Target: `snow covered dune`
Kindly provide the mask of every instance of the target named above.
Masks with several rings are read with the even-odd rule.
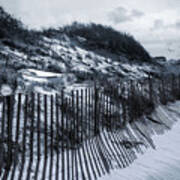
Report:
[[[180,144],[180,113],[179,115],[180,102],[176,102],[175,104],[172,104],[162,110],[161,107],[158,111],[162,112],[158,114],[155,114],[159,116],[163,115],[162,119],[160,120],[166,119],[166,121],[177,121],[171,130],[162,135],[159,135],[155,134],[152,139],[156,147],[156,149],[149,148],[144,155],[138,155],[138,157],[134,162],[133,164],[128,167],[124,169],[119,170],[115,170],[110,174],[99,179],[104,180],[120,180],[118,179],[127,180],[135,179],[138,180],[179,180],[180,176],[180,150],[179,152]]]

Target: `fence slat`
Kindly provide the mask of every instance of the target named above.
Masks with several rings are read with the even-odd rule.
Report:
[[[50,145],[50,160],[49,175],[49,180],[53,179],[52,178],[53,164],[53,153],[54,147],[53,149],[54,139],[53,141],[54,137],[54,128],[53,130],[54,122],[54,98],[52,94],[51,96],[51,101],[50,108],[51,106],[50,111],[50,119],[51,117],[50,123],[51,121],[50,128],[50,142],[51,140]]]
[[[92,172],[94,179],[98,178],[97,177],[93,166],[92,160],[90,154],[89,148],[90,144],[90,132],[89,128],[90,130],[89,126],[90,128],[90,123],[88,123],[89,121],[89,106],[88,101],[89,103],[88,98],[88,89],[86,89],[85,92],[85,112],[86,116],[85,114],[86,120],[86,133],[87,139],[85,140],[85,144],[87,155],[87,160],[89,163],[90,168]]]
[[[31,114],[30,121],[31,121],[30,124],[30,135],[29,139],[30,143],[29,142],[30,155],[28,168],[27,173],[26,180],[29,180],[30,178],[31,170],[33,162],[33,146],[34,142],[33,144],[34,130],[34,93],[32,93],[31,96],[31,106],[30,106],[31,108],[29,113]]]
[[[70,180],[70,172],[71,174],[70,167],[70,152],[69,154],[70,150],[70,125],[69,127],[70,122],[71,108],[71,102],[70,98],[67,98],[66,101],[66,106],[67,106],[66,110],[67,108],[66,113],[66,122],[67,138],[67,144],[66,148],[67,147],[66,151],[67,163],[67,180]]]
[[[85,91],[81,90],[81,124],[83,125],[83,119],[85,123],[85,126],[87,122],[86,121],[86,114],[87,116],[86,110],[87,100],[84,107],[83,103],[84,105],[84,92]],[[84,163],[86,168],[88,179],[91,180],[90,170],[89,170],[87,157],[86,155],[86,151],[85,153],[86,149],[85,150],[86,146],[85,148],[86,144],[87,143],[83,143],[82,146],[83,155],[84,159]],[[81,142],[83,142],[84,138],[85,140],[83,133],[83,132],[85,133],[86,131],[86,129],[84,129],[84,126],[82,126],[82,129],[83,131],[81,134]],[[85,116],[84,115],[85,112]],[[84,110],[85,108],[85,111]]]
[[[90,114],[91,112],[90,116],[91,114],[89,121],[89,125],[91,121],[92,123],[92,131],[91,129],[92,133],[91,132],[92,136],[91,138],[90,136],[90,143],[91,141],[90,150],[92,157],[93,162],[95,166],[95,168],[97,171],[99,178],[101,175],[98,164],[97,165],[96,153],[94,147],[94,139],[92,139],[92,138],[94,134],[95,123],[94,118],[94,109],[93,107],[94,107],[93,92],[90,88],[89,91],[89,107],[90,107],[92,106],[92,108],[90,108]]]
[[[13,145],[12,132],[13,124],[12,126],[13,122],[13,109],[14,97],[12,94],[11,96],[7,96],[6,98],[7,112],[7,146],[8,144],[7,160],[4,174],[2,180],[7,180],[10,173],[11,168],[13,161],[13,150],[12,152]]]
[[[82,163],[82,159],[80,151],[80,147],[82,146],[82,140],[81,142],[82,138],[82,130],[83,130],[82,126],[82,122],[80,118],[79,117],[79,113],[80,115],[79,110],[79,92],[77,89],[76,94],[77,101],[76,99],[77,105],[77,132],[78,138],[77,136],[78,140],[78,146],[79,146],[77,150],[78,151],[78,155],[80,167],[81,175],[83,180],[85,180],[84,169]]]
[[[62,156],[61,154],[62,159],[61,164],[62,162],[61,167],[61,174],[62,176],[61,175],[62,180],[65,180],[65,163],[64,154],[65,156],[64,149],[65,144],[64,141],[65,141],[64,136],[64,108],[65,110],[64,101],[64,92],[62,89],[61,94],[61,127],[62,125],[61,129],[62,137],[61,150]]]
[[[22,148],[23,146],[22,151],[21,166],[19,176],[18,175],[18,180],[21,180],[23,176],[24,167],[25,163],[26,149],[26,144],[27,128],[27,117],[28,101],[28,95],[25,95],[25,99],[24,101],[25,103],[24,108],[23,112],[24,110],[24,115],[23,130],[23,141]]]
[[[74,118],[75,127],[74,125],[75,139],[75,143],[74,141],[75,145],[75,148],[76,146],[75,151],[75,176],[77,180],[79,176],[78,169],[78,156],[77,152],[78,140],[78,126],[77,121],[78,123],[77,114],[78,114],[77,111],[78,111],[77,104],[77,93],[75,93],[75,107],[74,114],[75,120]]]
[[[15,155],[16,153],[16,157],[13,167],[11,177],[10,179],[13,180],[14,178],[14,177],[16,170],[17,165],[19,156],[19,141],[18,143],[19,139],[19,135],[20,129],[19,130],[20,124],[20,119],[21,103],[21,94],[18,94],[18,100],[17,104],[18,104],[17,108],[16,121],[16,130],[15,145],[17,147],[13,147],[15,148],[14,151]]]
[[[43,169],[42,180],[44,180],[46,176],[47,162],[48,151],[47,142],[48,139],[47,134],[47,95],[44,95],[44,99],[43,97],[44,103],[44,160]]]
[[[40,105],[41,97],[39,93],[37,95],[37,161],[35,173],[34,178],[36,180],[38,179],[38,176],[39,166],[41,158],[41,144],[39,143],[41,143],[40,139],[41,131],[40,127],[41,129],[40,125],[41,115],[40,117],[41,113],[41,107]]]
[[[88,129],[87,127],[88,131],[88,139],[87,152],[89,159],[90,164],[91,166],[92,172],[94,176],[95,179],[97,179],[97,176],[93,162],[92,156],[91,141],[90,142],[91,138],[91,125],[92,121],[91,116],[91,100],[90,87],[87,91],[87,98],[88,104],[87,102],[88,110],[88,119],[89,123],[88,124]]]
[[[56,140],[55,144],[56,152],[56,180],[59,180],[59,132],[60,128],[59,127],[59,106],[58,99],[58,95],[56,94],[55,98],[56,98],[55,102],[56,100]]]
[[[5,103],[5,97],[2,97],[2,103],[1,118],[1,141],[5,140],[4,139],[5,133],[6,128],[5,130],[6,127],[5,126],[5,107],[6,103],[5,105],[6,101]],[[2,173],[3,175],[3,162],[2,164],[3,160],[3,158],[1,155],[0,160],[0,179],[2,175],[3,177]],[[0,146],[2,152],[3,150],[3,143],[2,145],[0,141]]]
[[[75,164],[74,166],[75,162],[75,112],[74,108],[75,110],[74,99],[74,91],[71,92],[72,104],[72,114],[73,118],[72,119],[73,121],[71,127],[71,133],[72,131],[71,136],[71,145],[72,151],[71,149],[72,164],[72,180],[74,180],[75,172]]]

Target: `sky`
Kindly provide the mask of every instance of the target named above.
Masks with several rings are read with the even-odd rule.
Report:
[[[180,59],[180,0],[109,0],[36,0],[1,0],[0,5],[2,6],[10,13],[21,20],[26,25],[30,28],[40,29],[50,27],[56,27],[68,24],[74,21],[78,21],[87,23],[89,22],[93,22],[111,26],[117,30],[122,32],[126,32],[134,36],[148,51],[153,56],[165,56],[169,59],[173,58]]]

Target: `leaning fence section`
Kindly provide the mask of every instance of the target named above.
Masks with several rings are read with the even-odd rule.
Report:
[[[123,130],[126,125],[135,121],[145,114],[150,114],[158,103],[165,104],[169,102],[180,98],[180,78],[175,76],[168,76],[170,77],[156,79],[148,78],[142,81],[129,81],[125,83],[115,84],[111,83],[102,85],[95,83],[94,87],[72,91],[70,94],[63,91],[51,96],[38,93],[24,94],[18,94],[4,97],[0,97],[0,179],[5,180],[9,179],[22,180],[40,179],[57,180],[78,180],[82,179],[87,180],[96,179],[116,168],[123,168],[131,164],[136,157],[136,152],[143,152],[139,146],[135,146],[134,150],[122,145],[122,143],[127,143],[126,139],[129,137],[136,142],[136,138],[130,129],[126,128],[126,132]],[[147,138],[145,133],[143,134],[143,127],[139,128],[138,125],[134,128],[139,129],[138,135],[142,139],[147,139],[145,145],[151,144],[153,146],[152,142]]]

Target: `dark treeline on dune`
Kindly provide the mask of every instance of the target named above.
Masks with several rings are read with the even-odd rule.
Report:
[[[143,61],[149,61],[151,58],[149,54],[139,42],[134,39],[134,37],[126,33],[123,33],[115,30],[111,27],[93,23],[88,24],[84,24],[75,22],[70,25],[68,25],[54,29],[52,28],[41,30],[33,30],[26,28],[22,22],[6,12],[1,6],[0,9],[0,39],[4,39],[7,38],[11,41],[2,41],[7,45],[11,46],[15,46],[13,41],[16,40],[24,42],[24,43],[33,45],[37,44],[40,39],[44,36],[51,38],[60,38],[64,33],[71,39],[78,37],[82,37],[86,40],[84,44],[80,44],[85,48],[94,49],[102,49],[108,52],[120,55],[123,54],[127,56],[131,60],[137,59]]]

